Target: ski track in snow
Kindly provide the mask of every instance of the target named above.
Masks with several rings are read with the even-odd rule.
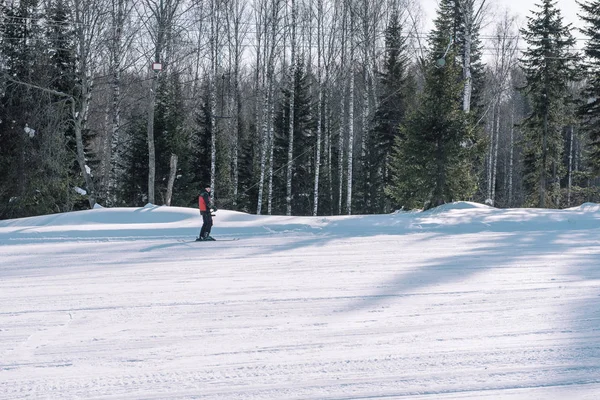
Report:
[[[331,235],[284,225],[267,235],[262,228],[234,242],[182,243],[180,235],[152,237],[42,233],[39,239],[9,236],[0,245],[0,399],[326,399],[600,399],[600,254],[598,228],[545,230],[534,225],[522,232],[477,229],[403,232],[399,234]],[[443,216],[433,215],[427,223],[439,223]],[[45,234],[53,238],[49,244],[42,240]]]

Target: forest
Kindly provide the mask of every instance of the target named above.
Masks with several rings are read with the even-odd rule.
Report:
[[[426,209],[454,201],[474,201],[497,207],[564,208],[600,200],[600,0],[576,0],[580,25],[565,24],[555,0],[539,0],[523,21],[509,11],[493,8],[490,0],[440,0],[434,21],[427,21],[417,0],[5,0],[0,5],[0,220],[102,207],[136,207],[148,204],[197,208],[199,191],[210,185],[217,207],[266,215],[338,215],[388,213],[400,210]]]

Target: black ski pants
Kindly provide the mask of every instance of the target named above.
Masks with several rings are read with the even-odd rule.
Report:
[[[201,213],[203,220],[203,224],[200,233],[200,238],[204,238],[210,235],[211,230],[213,223],[213,221],[212,216],[210,211],[205,211],[207,212],[201,212]]]

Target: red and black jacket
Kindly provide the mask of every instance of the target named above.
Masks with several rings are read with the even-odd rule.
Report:
[[[208,192],[204,191],[200,194],[199,199],[199,209],[201,213],[206,212],[210,212],[211,205],[210,200],[210,195]]]

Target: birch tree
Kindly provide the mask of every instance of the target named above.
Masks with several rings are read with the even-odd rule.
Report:
[[[232,168],[232,181],[233,207],[236,208],[237,204],[239,185],[239,156],[240,132],[242,105],[241,91],[240,87],[243,49],[243,42],[246,37],[248,28],[244,28],[246,14],[246,7],[242,0],[230,0],[228,6],[228,10],[225,14],[227,21],[226,25],[230,58],[232,87],[232,107],[233,114],[231,115],[230,126],[232,130],[231,148]]]
[[[473,89],[472,74],[472,54],[474,37],[477,33],[483,18],[486,4],[486,0],[456,0],[460,9],[464,33],[464,44],[462,58],[463,77],[464,81],[463,100],[463,111],[469,113],[471,109],[471,98]]]
[[[289,80],[290,85],[289,124],[288,151],[286,186],[286,215],[291,215],[292,211],[292,182],[294,170],[294,121],[295,103],[294,105],[295,93],[295,79],[297,67],[296,63],[296,26],[297,22],[296,13],[297,13],[295,0],[291,0],[291,54]]]
[[[352,195],[353,173],[353,164],[354,156],[353,152],[354,138],[354,110],[355,88],[355,72],[353,67],[355,60],[354,31],[355,18],[354,14],[350,11],[350,26],[349,37],[350,35],[349,46],[350,51],[349,60],[349,70],[348,74],[349,80],[349,97],[348,122],[348,135],[347,158],[347,173],[346,210],[348,215],[352,215]]]
[[[506,10],[502,20],[496,26],[494,36],[491,43],[494,53],[491,63],[492,80],[490,85],[492,98],[490,104],[492,111],[490,114],[492,121],[488,151],[487,174],[487,193],[486,198],[490,205],[494,205],[497,175],[498,151],[500,136],[500,124],[501,104],[503,100],[506,100],[506,95],[511,83],[510,78],[510,72],[516,60],[518,49],[518,36],[514,26],[515,22],[515,18],[510,16]],[[511,141],[509,147],[515,144]]]
[[[258,29],[264,29],[267,34],[265,38],[265,46],[263,50],[266,62],[266,69],[265,84],[263,92],[262,123],[261,142],[260,175],[258,186],[257,214],[261,215],[263,202],[265,178],[267,177],[268,160],[273,158],[269,155],[272,148],[272,133],[274,100],[273,98],[276,48],[277,44],[280,18],[280,14],[282,6],[282,0],[265,0],[264,5],[261,9],[264,11],[263,25]]]
[[[71,99],[71,112],[76,140],[77,160],[88,190],[88,198],[91,209],[96,203],[96,194],[94,181],[92,177],[92,172],[86,161],[83,133],[86,128],[89,114],[89,108],[93,90],[95,72],[97,67],[96,60],[100,52],[100,36],[104,27],[104,22],[106,18],[104,4],[90,0],[74,0],[73,6],[75,29],[77,63],[76,74],[78,85],[78,89],[75,95]]]
[[[317,71],[317,89],[318,93],[317,98],[317,125],[316,129],[315,154],[314,189],[313,196],[313,216],[318,216],[319,194],[319,189],[321,165],[321,149],[322,131],[323,109],[323,93],[322,70],[322,61],[325,41],[323,36],[324,28],[324,13],[323,0],[317,0]]]
[[[133,3],[131,0],[111,0],[110,5],[110,23],[111,29],[108,30],[108,38],[109,72],[111,76],[111,82],[110,123],[110,133],[105,137],[104,148],[105,158],[104,156],[105,174],[108,180],[106,187],[106,200],[110,203],[114,203],[116,199],[114,191],[117,184],[117,158],[118,148],[120,141],[122,98],[121,90],[122,86],[122,74],[125,67],[123,64],[126,56],[127,47],[131,45],[133,35],[128,35],[126,31],[126,24],[132,11]]]

